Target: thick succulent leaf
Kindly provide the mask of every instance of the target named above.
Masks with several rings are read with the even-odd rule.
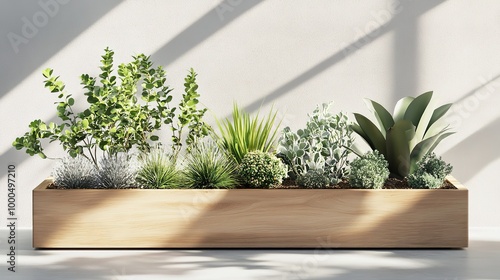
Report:
[[[413,138],[415,134],[415,127],[410,121],[406,120],[398,120],[394,125],[387,133],[387,154],[386,158],[389,163],[389,168],[392,174],[400,177],[404,177],[408,175],[410,170],[410,142]]]
[[[355,118],[359,126],[365,134],[367,138],[365,138],[370,146],[373,150],[377,150],[384,155],[386,154],[386,150],[385,139],[383,135],[379,129],[367,118],[360,114],[354,113]]]
[[[427,132],[432,125],[443,116],[445,115],[452,105],[453,104],[449,103],[441,106],[434,110],[430,120],[428,124],[425,132],[427,133]]]
[[[350,126],[350,128],[364,139],[365,139],[365,141],[369,142],[368,140],[368,136],[364,132],[358,124],[354,123],[353,122]]]
[[[438,138],[432,145],[428,150],[429,153],[434,151],[434,150],[441,141],[447,137],[455,133],[456,132],[446,132],[442,134]]]
[[[384,136],[386,135],[386,131],[390,129],[394,124],[394,121],[391,114],[381,105],[378,103],[374,101],[369,99],[364,100],[367,106],[374,114],[375,115],[380,126],[381,131]]]
[[[448,129],[444,129],[437,134],[422,141],[415,146],[411,152],[410,157],[411,157],[410,174],[415,170],[417,162],[423,158],[427,153],[431,153],[442,140],[456,132],[448,132],[447,133]]]
[[[394,107],[393,118],[394,122],[396,122],[399,120],[403,119],[406,111],[409,105],[414,99],[413,97],[404,97],[397,102],[395,108]]]
[[[415,98],[408,106],[405,113],[404,114],[404,119],[411,121],[415,127],[418,127],[420,120],[426,109],[432,97],[433,92],[429,90],[429,92],[424,93]]]
[[[359,157],[362,157],[364,153],[355,142],[353,145],[349,147],[345,146],[343,147],[348,150],[349,150]]]

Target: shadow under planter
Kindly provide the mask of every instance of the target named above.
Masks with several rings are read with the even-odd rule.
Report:
[[[33,247],[38,248],[319,248],[462,248],[468,246],[468,190],[452,177],[447,178],[457,189],[419,190],[399,189],[370,190],[350,189],[258,189],[204,190],[182,189],[159,190],[145,189],[78,189],[68,190],[46,189],[53,181],[49,178],[33,190]]]

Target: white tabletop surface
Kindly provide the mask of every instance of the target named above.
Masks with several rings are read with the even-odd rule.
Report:
[[[102,250],[35,250],[31,248],[31,230],[19,230],[18,235],[18,244],[16,273],[8,272],[6,264],[6,238],[2,238],[0,259],[2,264],[0,275],[0,279],[34,279],[38,280],[71,279],[107,280],[156,279],[320,279],[365,279],[404,280],[408,279],[425,280],[457,280],[461,279],[480,280],[500,279],[500,228],[471,228],[470,233],[470,247],[466,249],[442,250],[319,250],[312,249],[270,250]],[[2,231],[2,236],[6,237],[6,232]]]

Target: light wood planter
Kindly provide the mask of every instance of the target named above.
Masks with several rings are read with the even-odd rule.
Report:
[[[91,189],[65,190],[47,189],[53,180],[47,179],[33,190],[33,247],[38,248],[284,248],[318,248],[322,247],[335,248],[460,248],[468,246],[468,190],[450,176],[449,180],[458,190],[399,190],[311,189],[245,189],[223,190],[157,190],[135,189],[109,190]]]

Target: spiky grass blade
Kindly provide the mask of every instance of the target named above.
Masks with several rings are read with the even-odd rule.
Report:
[[[197,145],[188,156],[186,159],[185,167],[183,171],[183,185],[189,188],[234,188],[238,183],[236,177],[236,164],[227,154],[222,151],[220,151],[216,144],[208,142]]]
[[[255,117],[251,117],[249,113],[245,112],[239,108],[236,102],[233,106],[232,117],[221,121],[217,120],[217,124],[219,129],[220,135],[217,136],[220,147],[229,152],[234,158],[236,162],[240,163],[244,156],[251,151],[258,151],[269,152],[275,150],[276,141],[279,128],[281,121],[276,124],[277,111],[270,110],[266,117],[260,118],[260,112],[257,113]]]
[[[172,156],[159,149],[153,149],[150,153],[142,155],[140,159],[140,167],[137,176],[138,183],[144,188],[164,189],[171,188],[178,188],[180,183],[180,174],[176,166],[176,162]]]

